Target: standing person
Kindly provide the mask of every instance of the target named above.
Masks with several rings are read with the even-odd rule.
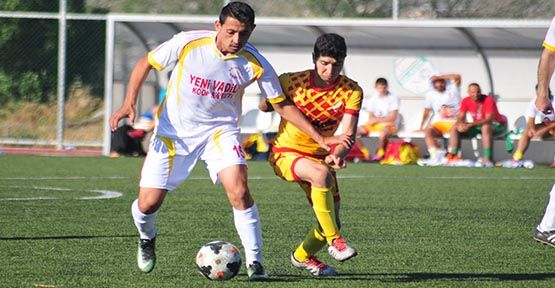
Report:
[[[491,149],[493,141],[493,137],[501,135],[505,133],[507,129],[507,120],[499,113],[494,97],[482,94],[479,84],[475,83],[471,83],[468,87],[468,97],[465,97],[462,101],[455,125],[450,129],[449,150],[447,157],[450,161],[459,160],[458,154],[458,150],[460,143],[460,137],[472,138],[479,134],[482,134],[482,142],[483,152],[481,161],[477,162],[486,167],[493,167],[491,160]],[[466,122],[467,112],[471,117],[473,122]]]
[[[378,161],[382,160],[385,153],[385,149],[387,145],[389,137],[396,135],[399,123],[399,111],[400,101],[398,97],[389,91],[388,86],[388,81],[384,78],[378,78],[375,83],[375,92],[367,101],[363,101],[362,110],[369,112],[369,116],[368,121],[357,129],[357,138],[367,135],[371,132],[379,132],[379,140],[376,152],[371,159],[373,161]],[[357,140],[357,144],[363,151],[366,150],[361,140]]]
[[[344,159],[352,145],[349,143],[337,145],[331,153],[323,149],[306,134],[286,119],[282,119],[270,157],[270,163],[276,175],[289,182],[297,182],[306,194],[317,221],[317,225],[311,229],[305,239],[291,255],[291,261],[294,266],[307,270],[314,275],[336,275],[337,273],[332,267],[318,260],[315,254],[327,245],[330,256],[339,261],[345,261],[357,255],[356,250],[349,246],[340,232],[339,208],[340,200],[335,169],[346,168]],[[353,139],[355,135],[357,121],[362,99],[362,90],[356,82],[340,74],[347,54],[347,48],[343,37],[332,33],[319,36],[314,45],[313,57],[314,69],[284,74],[279,77],[287,98],[292,100],[299,109],[312,121],[312,125],[322,134],[328,136],[334,135],[340,123],[343,123],[343,135],[348,135]],[[268,105],[261,104],[261,110],[268,111]]]
[[[433,87],[426,95],[424,105],[424,111],[420,129],[425,132],[425,140],[430,159],[417,161],[419,165],[430,166],[436,166],[444,164],[445,156],[446,151],[442,150],[440,144],[435,140],[450,132],[451,128],[455,123],[461,100],[460,93],[461,76],[458,74],[448,74],[432,76],[431,80]],[[430,116],[432,117],[430,122],[429,120]],[[430,124],[426,126],[429,121]]]
[[[250,194],[247,184],[247,169],[239,138],[240,130],[237,125],[241,110],[243,89],[256,80],[262,93],[282,117],[293,123],[307,134],[323,149],[329,149],[327,142],[295,107],[286,101],[274,70],[252,45],[247,42],[255,27],[253,10],[249,5],[239,2],[231,2],[222,9],[219,18],[215,23],[215,31],[192,31],[179,33],[138,61],[131,75],[126,98],[122,107],[111,116],[110,124],[113,130],[122,118],[134,119],[137,95],[143,81],[153,67],[160,71],[174,64],[176,68],[172,71],[167,94],[158,112],[154,135],[142,169],[138,199],[133,202],[131,210],[140,237],[137,259],[140,270],[147,273],[153,270],[156,262],[155,243],[157,232],[155,224],[158,211],[168,191],[176,189],[187,178],[199,159],[203,160],[214,184],[221,183],[233,208],[234,222],[245,251],[248,280],[266,280],[268,276],[263,267],[261,230],[257,206]]]
[[[541,56],[537,74],[538,84],[536,91],[537,94],[535,102],[535,107],[545,115],[550,115],[551,117],[555,117],[555,112],[549,95],[549,84],[555,68],[555,17],[554,17],[548,30],[543,44],[544,48]],[[543,217],[536,229],[533,237],[536,241],[555,247],[555,184],[554,184],[549,195],[549,200],[545,209],[545,212]]]
[[[555,120],[552,115],[545,115],[542,111],[538,110],[535,104],[535,100],[532,100],[529,104],[526,114],[527,118],[527,126],[518,142],[517,149],[513,155],[513,160],[512,164],[517,167],[522,164],[522,159],[532,138],[538,138],[555,137]],[[548,91],[549,99],[552,105],[554,105],[555,101],[550,89]],[[555,168],[555,159],[550,166]],[[541,122],[536,124],[536,118],[538,118]]]

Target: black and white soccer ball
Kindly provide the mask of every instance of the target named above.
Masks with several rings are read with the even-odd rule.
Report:
[[[208,243],[201,247],[196,256],[196,263],[198,270],[202,275],[211,280],[227,280],[232,278],[239,272],[242,261],[241,255],[239,249],[231,243],[223,241],[214,241]]]

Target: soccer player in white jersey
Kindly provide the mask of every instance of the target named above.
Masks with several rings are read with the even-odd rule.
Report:
[[[537,92],[535,103],[536,108],[544,114],[554,118],[555,116],[554,108],[550,100],[549,91],[549,84],[555,68],[555,17],[554,17],[548,30],[543,45],[544,48],[541,56],[537,74],[538,84],[536,91]],[[543,217],[536,229],[533,237],[536,241],[555,247],[555,183],[551,190],[549,200]]]
[[[248,41],[255,27],[253,9],[245,3],[231,2],[222,9],[219,18],[215,23],[215,31],[192,31],[179,33],[138,61],[130,77],[126,98],[122,107],[111,116],[110,127],[116,129],[119,121],[124,118],[134,119],[137,95],[142,83],[152,68],[159,70],[175,65],[169,81],[167,95],[159,110],[154,135],[142,169],[138,199],[134,201],[131,208],[134,221],[140,236],[137,259],[140,270],[149,273],[156,264],[155,241],[157,234],[155,223],[158,211],[168,191],[176,189],[189,175],[199,158],[203,160],[214,184],[221,183],[233,208],[234,222],[245,252],[248,280],[266,280],[268,276],[263,267],[261,230],[258,211],[247,185],[247,169],[239,138],[240,130],[237,125],[241,112],[241,99],[245,88],[256,80],[264,97],[272,104],[275,111],[309,135],[322,147],[329,150],[329,144],[351,142],[347,136],[324,138],[283,94],[277,75],[271,66]]]
[[[441,145],[435,139],[448,133],[457,120],[456,116],[460,106],[461,99],[460,92],[461,76],[458,74],[432,75],[431,80],[433,87],[426,95],[424,105],[424,111],[420,129],[425,132],[425,140],[430,159],[417,161],[419,165],[431,166],[435,166],[443,164],[443,160],[446,160],[445,155],[446,151],[441,149]],[[432,117],[430,122],[429,120],[430,116]],[[426,126],[429,121],[430,124]]]
[[[383,159],[388,142],[388,138],[391,136],[396,135],[400,120],[399,111],[400,101],[398,97],[389,91],[388,81],[384,78],[378,78],[375,82],[375,91],[368,100],[363,100],[362,107],[363,110],[369,113],[368,120],[362,125],[357,128],[357,137],[368,135],[371,132],[379,132],[378,141],[378,146],[375,155],[370,159],[373,161],[379,161]],[[368,150],[359,139],[357,143],[365,155],[369,155]]]

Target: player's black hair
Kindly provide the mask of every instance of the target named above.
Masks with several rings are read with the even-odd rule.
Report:
[[[468,89],[469,88],[472,86],[476,86],[481,92],[481,88],[479,84],[475,82],[471,83],[468,85]]]
[[[337,34],[333,33],[326,33],[328,34],[323,34],[318,37],[314,45],[313,57],[315,61],[321,56],[333,57],[336,61],[343,61],[347,54],[347,49],[345,39],[341,36]]]
[[[375,83],[375,85],[381,84],[382,85],[388,86],[388,82],[385,78],[381,77],[377,79]]]
[[[229,17],[236,19],[242,23],[250,26],[254,26],[255,18],[255,13],[251,6],[243,2],[233,1],[223,7],[220,13],[219,18],[219,23],[224,24],[226,19]]]

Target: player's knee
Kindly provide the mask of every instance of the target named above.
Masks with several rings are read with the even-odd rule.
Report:
[[[157,211],[160,205],[161,204],[156,201],[143,200],[139,199],[138,204],[139,211],[144,214],[151,214]]]
[[[327,187],[331,186],[332,180],[333,180],[331,174],[326,166],[322,165],[319,165],[315,167],[315,168],[312,172],[310,177],[310,181],[312,185],[312,186],[319,187]]]

